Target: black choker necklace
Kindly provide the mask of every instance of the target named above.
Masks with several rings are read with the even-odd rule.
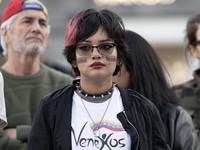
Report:
[[[77,91],[81,97],[85,99],[85,98],[96,99],[97,98],[98,100],[98,98],[102,99],[106,98],[104,99],[110,98],[113,92],[114,86],[116,84],[112,84],[114,85],[107,91],[103,93],[99,94],[90,94],[83,90],[80,86],[80,82],[77,82],[76,86],[77,90]]]

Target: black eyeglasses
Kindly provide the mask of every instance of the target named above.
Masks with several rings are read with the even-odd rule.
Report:
[[[112,53],[114,48],[116,45],[115,43],[103,43],[96,46],[94,46],[87,44],[78,44],[76,45],[76,49],[77,53],[81,56],[88,56],[92,54],[94,48],[97,48],[98,52],[102,55],[104,56],[108,55]]]

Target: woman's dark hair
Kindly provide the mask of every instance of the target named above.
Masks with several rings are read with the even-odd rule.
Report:
[[[131,79],[129,87],[130,88],[145,96],[146,97],[156,105],[162,116],[162,111],[163,111],[166,104],[171,103],[177,104],[177,99],[175,94],[170,87],[170,86],[167,81],[164,70],[164,68],[167,74],[167,72],[162,63],[160,59],[151,45],[142,37],[136,33],[128,30],[125,32],[126,43],[128,47],[128,56],[126,60],[125,66],[129,72],[131,77]]]
[[[100,27],[102,27],[104,31],[108,34],[108,37],[114,40],[115,44],[116,44],[118,57],[119,65],[117,65],[113,75],[116,75],[119,71],[124,60],[124,58],[127,53],[127,51],[125,41],[125,30],[124,25],[122,20],[118,15],[111,11],[106,9],[98,11],[94,9],[89,9],[82,11],[75,15],[70,21],[67,26],[65,40],[65,44],[64,55],[67,59],[70,64],[71,64],[75,74],[75,76],[79,76],[80,74],[78,68],[73,66],[73,64],[76,60],[76,44],[84,40],[93,35],[97,32]]]

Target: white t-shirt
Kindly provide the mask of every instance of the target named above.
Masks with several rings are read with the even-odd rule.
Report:
[[[4,128],[7,124],[6,111],[5,105],[4,90],[4,86],[3,77],[0,71],[0,128]]]
[[[72,127],[72,150],[80,150],[84,149],[91,150],[99,150],[97,149],[106,150],[130,150],[131,146],[131,141],[130,137],[124,129],[121,123],[117,118],[117,114],[123,110],[122,100],[118,88],[114,87],[114,90],[111,99],[100,103],[90,102],[81,99],[80,97],[75,91],[73,96],[72,115],[72,119],[71,123]],[[93,133],[98,129],[97,136]],[[102,117],[107,107],[108,108],[103,118]],[[110,105],[109,103],[110,100]]]

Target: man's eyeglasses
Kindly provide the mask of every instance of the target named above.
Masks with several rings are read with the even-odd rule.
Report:
[[[78,44],[76,45],[76,49],[77,53],[81,56],[88,56],[92,54],[94,48],[97,48],[98,51],[101,55],[106,56],[112,53],[114,48],[117,45],[114,43],[103,43],[96,46],[94,46],[87,44]]]

